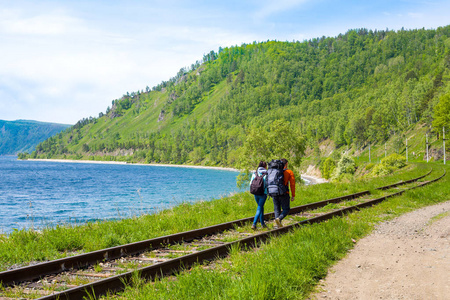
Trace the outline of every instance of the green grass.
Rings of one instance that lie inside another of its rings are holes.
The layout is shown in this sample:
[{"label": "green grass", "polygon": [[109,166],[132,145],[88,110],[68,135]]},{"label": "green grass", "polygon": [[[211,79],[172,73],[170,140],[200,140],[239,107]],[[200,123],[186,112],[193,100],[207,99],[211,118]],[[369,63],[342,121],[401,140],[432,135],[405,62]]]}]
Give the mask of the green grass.
[{"label": "green grass", "polygon": [[438,221],[450,215],[450,212],[448,211],[443,213],[442,213],[434,217],[429,221],[427,225],[432,225],[433,223]]},{"label": "green grass", "polygon": [[[305,299],[314,289],[319,280],[325,276],[329,267],[345,255],[353,245],[352,239],[357,240],[368,234],[376,223],[390,219],[408,211],[450,199],[450,175],[431,185],[405,193],[400,197],[391,198],[387,201],[370,209],[364,209],[345,218],[337,218],[324,223],[303,227],[289,234],[275,238],[264,244],[256,250],[252,249],[245,252],[233,248],[229,257],[214,264],[216,268],[193,267],[189,272],[181,272],[175,279],[162,279],[153,284],[145,284],[136,278],[138,289],[130,288],[123,294],[124,298],[189,299]],[[15,264],[25,264],[32,261],[47,260],[118,245],[229,221],[254,215],[256,206],[253,196],[248,193],[241,193],[232,196],[207,202],[193,204],[183,203],[173,208],[154,214],[117,221],[107,221],[75,226],[59,226],[55,228],[46,228],[41,232],[20,230],[0,237],[0,269],[4,270]],[[376,195],[376,187],[414,178],[426,173],[433,167],[431,178],[435,178],[443,173],[444,165],[436,163],[410,165],[389,176],[335,184],[328,183],[310,186],[297,186],[295,206],[323,200],[365,190],[369,190]],[[272,201],[266,201],[265,212],[273,211]],[[229,236],[230,241],[235,239]]]},{"label": "green grass", "polygon": [[[379,163],[385,156],[385,144],[387,156],[398,151],[399,154],[406,157],[406,137],[408,140],[408,162],[426,162],[426,135],[429,129],[429,127],[422,123],[418,123],[412,126],[405,132],[405,135],[402,139],[403,144],[400,149],[396,149],[394,142],[398,137],[394,135],[389,138],[386,143],[371,144],[371,162],[374,164]],[[428,134],[429,150],[429,159],[431,159],[431,150],[441,150],[443,146],[442,139],[437,139],[436,135],[432,135]],[[369,148],[367,145],[356,159],[358,164],[365,163],[369,163]]]},{"label": "green grass", "polygon": [[[251,216],[255,213],[256,207],[253,196],[248,193],[241,193],[228,197],[206,202],[200,202],[195,204],[183,203],[173,208],[154,214],[116,221],[105,221],[76,226],[72,225],[58,226],[54,228],[46,228],[41,231],[23,230],[15,231],[8,235],[0,235],[0,272],[15,264],[23,265],[33,261],[41,261],[54,259],[76,254],[133,242],[230,221]],[[296,206],[370,189],[375,193],[374,188],[383,185],[416,177],[425,173],[430,169],[430,165],[424,164],[419,164],[412,167],[406,168],[391,176],[348,183],[334,184],[328,183],[311,186],[297,186],[296,199],[291,205]],[[273,211],[273,201],[266,201],[265,212]]]},{"label": "green grass", "polygon": [[[174,280],[161,279],[152,284],[147,284],[139,280],[135,280],[136,287],[130,287],[118,297],[128,299],[307,299],[315,289],[320,279],[325,277],[330,267],[345,255],[354,245],[353,240],[358,240],[369,234],[377,223],[388,220],[415,209],[445,201],[450,199],[450,176],[447,175],[439,181],[425,187],[406,192],[401,196],[392,198],[376,206],[353,213],[343,218],[335,218],[324,223],[305,226],[285,235],[272,239],[258,248],[242,252],[232,248],[230,256],[216,263],[214,268],[195,267],[187,272],[180,272]],[[395,175],[412,178],[425,173],[431,165],[419,164],[415,169]],[[398,181],[398,179],[390,176],[375,179],[364,184],[370,188]],[[432,164],[435,171],[431,174],[433,179],[442,174],[445,167],[441,164]],[[319,192],[322,186],[327,194],[333,194],[333,189],[326,185],[308,187]],[[347,190],[351,187],[336,184],[335,189]],[[361,182],[355,182],[356,187]],[[299,188],[299,194],[304,195]]]},{"label": "green grass", "polygon": [[41,231],[23,230],[15,231],[8,235],[0,235],[0,271],[6,270],[10,266],[16,264],[25,264],[32,261],[40,261],[59,258],[79,253],[86,252],[156,237],[230,221],[254,215],[255,207],[253,196],[248,193],[243,193],[211,201],[203,201],[195,204],[183,203],[171,209],[165,210],[155,214],[131,218],[118,221],[105,221],[76,226],[71,225],[59,226],[52,228],[46,228]]}]

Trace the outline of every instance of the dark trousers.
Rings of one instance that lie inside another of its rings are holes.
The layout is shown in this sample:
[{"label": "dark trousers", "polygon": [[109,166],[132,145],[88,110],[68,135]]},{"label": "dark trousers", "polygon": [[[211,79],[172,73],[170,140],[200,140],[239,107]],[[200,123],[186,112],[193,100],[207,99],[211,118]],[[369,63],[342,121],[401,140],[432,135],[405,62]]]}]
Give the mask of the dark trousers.
[{"label": "dark trousers", "polygon": [[290,198],[289,194],[285,194],[280,196],[275,196],[273,197],[274,209],[275,218],[279,218],[281,220],[285,218],[288,214],[290,210]]}]

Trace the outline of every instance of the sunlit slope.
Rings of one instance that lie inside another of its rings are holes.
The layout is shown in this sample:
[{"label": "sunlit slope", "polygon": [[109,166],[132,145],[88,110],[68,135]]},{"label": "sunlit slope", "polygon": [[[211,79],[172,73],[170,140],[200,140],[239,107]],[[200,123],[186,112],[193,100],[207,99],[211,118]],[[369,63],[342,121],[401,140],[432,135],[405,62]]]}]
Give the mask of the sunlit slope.
[{"label": "sunlit slope", "polygon": [[332,139],[336,146],[361,148],[368,144],[380,145],[411,132],[418,124],[423,124],[431,134],[434,109],[442,96],[450,93],[450,25],[433,30],[369,31],[365,29],[353,30],[334,38],[322,38],[301,42],[279,42],[271,41],[219,49],[219,53],[212,52],[188,69],[182,69],[171,79],[153,88],[125,94],[96,118],[83,119],[67,133],[50,139],[38,146],[34,157],[55,157],[94,159],[108,159],[146,162],[187,163],[214,165],[235,165],[250,127],[265,128],[275,120],[283,120],[306,135],[310,147],[325,139]]}]

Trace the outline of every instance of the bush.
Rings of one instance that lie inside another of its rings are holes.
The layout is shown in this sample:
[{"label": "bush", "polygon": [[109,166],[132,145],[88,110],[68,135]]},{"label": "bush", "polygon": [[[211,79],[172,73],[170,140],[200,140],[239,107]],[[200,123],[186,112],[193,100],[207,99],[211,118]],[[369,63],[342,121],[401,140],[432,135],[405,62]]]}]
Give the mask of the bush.
[{"label": "bush", "polygon": [[394,153],[381,160],[381,164],[388,166],[393,167],[397,169],[404,168],[402,167],[406,166],[406,159],[404,156]]},{"label": "bush", "polygon": [[365,167],[366,170],[370,170],[376,165],[373,163],[368,163]]},{"label": "bush", "polygon": [[393,173],[394,169],[395,168],[384,165],[380,163],[375,166],[372,171],[371,174],[375,176],[384,176]]},{"label": "bush", "polygon": [[382,176],[390,174],[394,172],[394,170],[402,168],[407,165],[406,164],[406,159],[405,157],[398,154],[392,154],[387,157],[382,159],[380,163],[375,166],[372,171],[371,174],[377,176]]},{"label": "bush", "polygon": [[345,174],[353,175],[355,173],[356,169],[356,165],[354,161],[350,156],[345,155],[341,157],[341,158],[337,165],[336,169],[334,171],[332,176],[332,180],[338,180]]},{"label": "bush", "polygon": [[328,157],[321,163],[320,170],[323,178],[328,179],[332,176],[333,173],[336,168],[336,164],[334,160],[330,157]]}]

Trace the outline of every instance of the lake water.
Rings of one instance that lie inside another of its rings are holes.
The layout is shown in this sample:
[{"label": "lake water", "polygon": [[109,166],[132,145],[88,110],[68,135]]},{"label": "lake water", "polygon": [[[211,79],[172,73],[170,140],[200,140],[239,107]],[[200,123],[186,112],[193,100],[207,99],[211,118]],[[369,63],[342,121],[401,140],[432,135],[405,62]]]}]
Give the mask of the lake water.
[{"label": "lake water", "polygon": [[107,164],[35,161],[21,161],[12,156],[0,156],[0,233],[9,233],[16,229],[32,228],[36,229],[57,224],[80,223],[98,220],[117,219],[155,212],[174,206],[183,202],[193,202],[201,200],[209,200],[237,192],[236,181],[237,172],[221,170],[123,164]]}]

